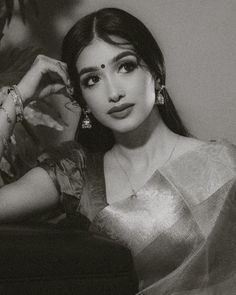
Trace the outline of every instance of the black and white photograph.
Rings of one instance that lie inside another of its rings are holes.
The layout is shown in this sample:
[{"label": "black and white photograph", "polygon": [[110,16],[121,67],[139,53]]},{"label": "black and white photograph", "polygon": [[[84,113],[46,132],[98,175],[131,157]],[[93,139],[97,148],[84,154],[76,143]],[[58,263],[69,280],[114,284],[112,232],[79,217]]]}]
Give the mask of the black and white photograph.
[{"label": "black and white photograph", "polygon": [[236,0],[15,0],[0,0],[0,295],[236,295],[236,49]]}]

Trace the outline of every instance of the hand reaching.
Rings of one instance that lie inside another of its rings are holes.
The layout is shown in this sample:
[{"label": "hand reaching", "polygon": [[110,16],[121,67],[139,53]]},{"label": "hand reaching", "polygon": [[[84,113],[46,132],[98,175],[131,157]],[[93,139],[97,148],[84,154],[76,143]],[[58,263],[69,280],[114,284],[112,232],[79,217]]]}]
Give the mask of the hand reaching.
[{"label": "hand reaching", "polygon": [[51,94],[58,93],[62,93],[71,98],[73,91],[67,70],[67,65],[61,61],[42,55],[38,55],[35,60],[28,72],[24,76],[17,86],[21,94],[24,103],[29,101],[35,98],[43,98]]}]

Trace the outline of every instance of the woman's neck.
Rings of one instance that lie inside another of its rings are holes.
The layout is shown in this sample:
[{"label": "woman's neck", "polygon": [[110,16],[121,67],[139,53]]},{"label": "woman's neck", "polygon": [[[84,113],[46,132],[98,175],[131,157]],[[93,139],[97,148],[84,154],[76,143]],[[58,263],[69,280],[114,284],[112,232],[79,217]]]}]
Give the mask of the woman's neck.
[{"label": "woman's neck", "polygon": [[116,156],[124,163],[132,169],[136,170],[136,171],[145,169],[151,166],[155,162],[157,166],[164,164],[168,159],[173,149],[173,146],[175,146],[178,135],[169,130],[162,120],[157,110],[154,108],[149,117],[136,129],[130,132],[126,133],[114,133],[116,143],[110,152],[115,152]]}]

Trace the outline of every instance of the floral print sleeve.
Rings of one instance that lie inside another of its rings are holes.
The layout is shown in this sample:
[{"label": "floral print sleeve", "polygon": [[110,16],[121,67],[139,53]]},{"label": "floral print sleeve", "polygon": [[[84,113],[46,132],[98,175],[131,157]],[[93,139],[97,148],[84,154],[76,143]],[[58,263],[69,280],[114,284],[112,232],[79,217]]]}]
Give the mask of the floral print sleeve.
[{"label": "floral print sleeve", "polygon": [[49,175],[52,179],[61,196],[61,202],[67,215],[73,215],[77,212],[79,212],[80,202],[84,184],[84,176],[86,165],[86,154],[82,147],[77,143],[72,141],[61,143],[58,147],[50,148],[38,158],[39,167],[41,167],[46,170]]}]

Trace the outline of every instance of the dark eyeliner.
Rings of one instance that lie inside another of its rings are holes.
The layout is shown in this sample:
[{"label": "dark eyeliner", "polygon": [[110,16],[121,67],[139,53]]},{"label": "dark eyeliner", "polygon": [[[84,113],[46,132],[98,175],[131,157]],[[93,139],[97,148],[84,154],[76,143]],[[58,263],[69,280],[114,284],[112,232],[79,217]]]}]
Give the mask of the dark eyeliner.
[{"label": "dark eyeliner", "polygon": [[95,83],[92,85],[90,85],[88,84],[89,80],[95,77],[97,77],[99,81],[99,77],[95,75],[91,74],[92,75],[89,75],[86,77],[82,79],[81,84],[84,86],[82,87],[89,88],[95,85],[97,83]]},{"label": "dark eyeliner", "polygon": [[129,65],[127,66],[132,68],[131,70],[127,70],[127,73],[131,72],[139,66],[137,65],[139,65],[137,60],[134,60],[129,59],[121,61],[118,65],[118,69],[121,70],[122,68],[123,67]]}]

